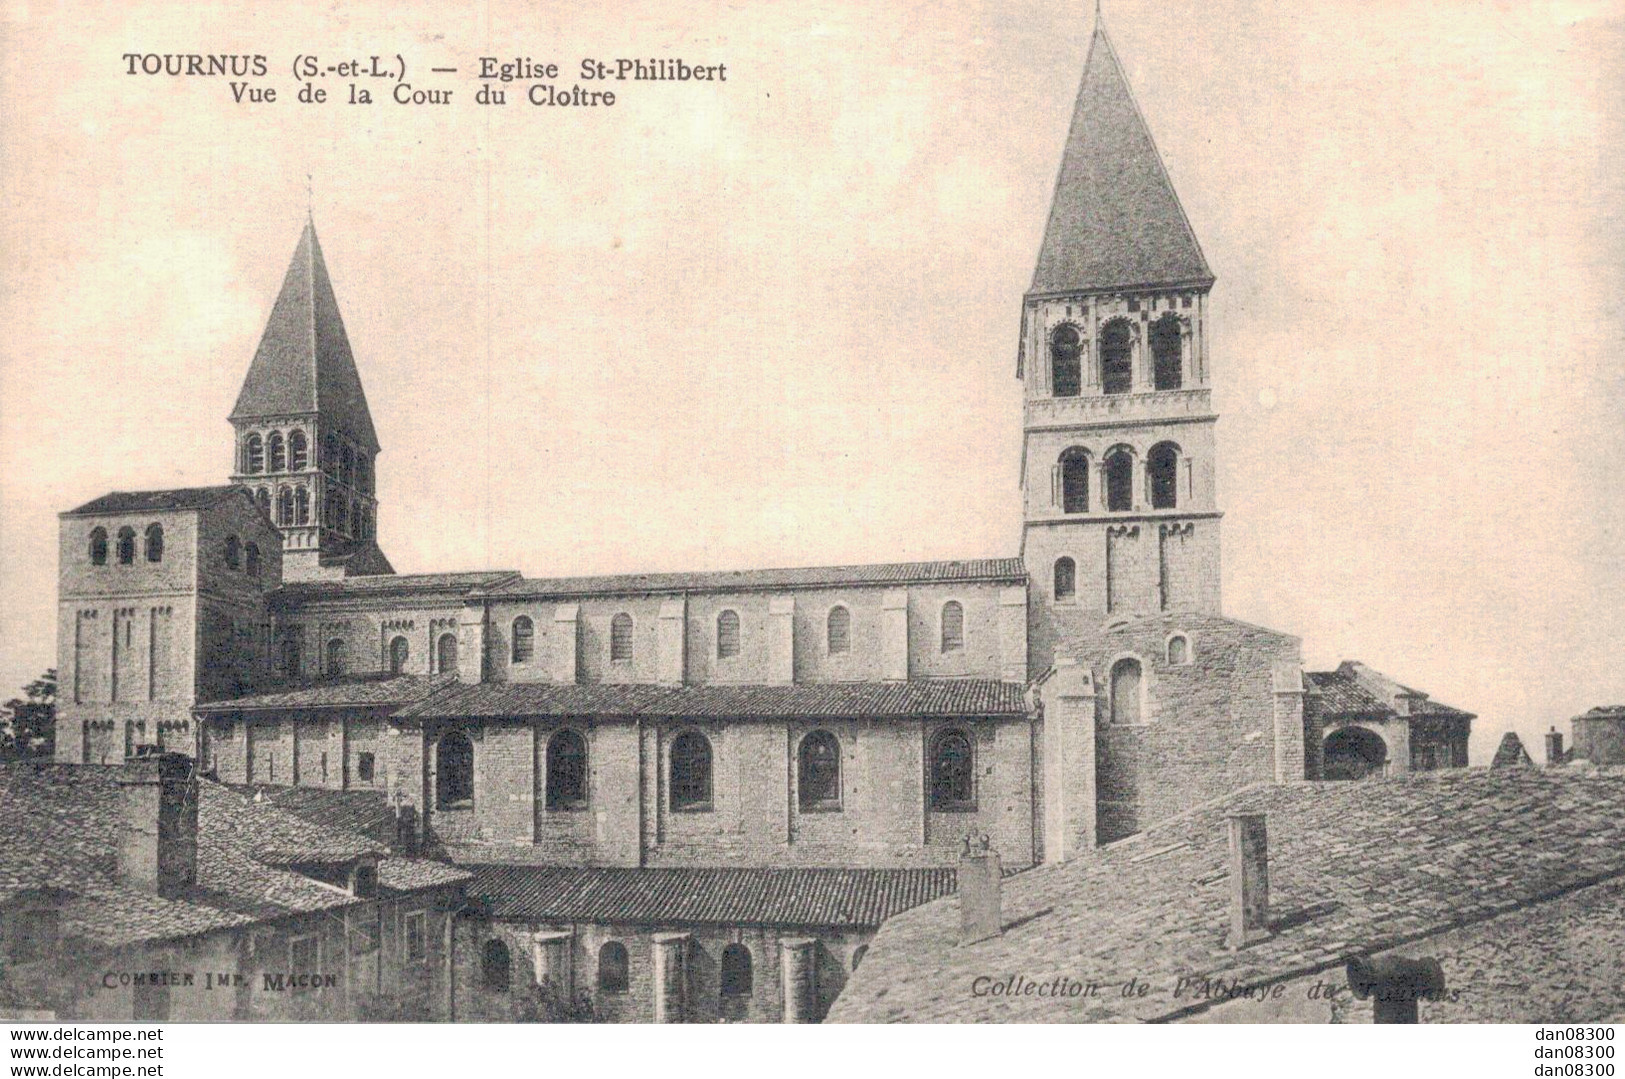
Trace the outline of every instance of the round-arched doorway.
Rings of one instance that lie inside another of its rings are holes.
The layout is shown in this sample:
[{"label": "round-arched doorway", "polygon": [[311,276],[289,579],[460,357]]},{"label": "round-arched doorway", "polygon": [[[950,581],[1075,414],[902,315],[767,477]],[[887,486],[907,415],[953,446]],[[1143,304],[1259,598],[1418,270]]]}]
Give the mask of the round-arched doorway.
[{"label": "round-arched doorway", "polygon": [[1357,726],[1349,726],[1340,729],[1327,736],[1323,744],[1323,775],[1326,780],[1355,780],[1381,773],[1387,758],[1387,746],[1382,737],[1374,732]]}]

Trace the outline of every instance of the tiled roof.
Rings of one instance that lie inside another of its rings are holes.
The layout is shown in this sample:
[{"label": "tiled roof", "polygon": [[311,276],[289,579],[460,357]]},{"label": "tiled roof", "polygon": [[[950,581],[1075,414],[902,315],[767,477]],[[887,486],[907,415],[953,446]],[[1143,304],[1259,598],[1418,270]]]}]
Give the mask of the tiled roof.
[{"label": "tiled roof", "polygon": [[232,784],[229,788],[255,801],[264,803],[301,819],[369,839],[384,847],[394,842],[396,831],[395,819],[382,790],[334,790],[322,788]]},{"label": "tiled roof", "polygon": [[[1411,944],[1452,927],[1473,925],[1503,914],[1536,915],[1540,904],[1625,873],[1625,777],[1548,771],[1464,769],[1361,782],[1272,785],[1249,788],[1099,851],[1096,858],[1018,873],[1003,882],[1004,935],[966,947],[957,944],[959,904],[940,901],[900,915],[883,926],[831,1012],[834,1021],[1092,1021],[1165,1019],[1208,1006],[1199,998],[1174,996],[1177,979],[1188,974],[1255,986],[1340,967],[1349,957]],[[1227,949],[1228,851],[1225,816],[1235,812],[1263,812],[1267,820],[1273,935],[1238,951]],[[1060,975],[1116,987],[1134,976],[1152,988],[1145,998],[1125,998],[1115,991],[1093,998],[975,997],[969,988],[977,976],[1014,974],[1042,983]],[[1536,996],[1525,1002],[1526,1014],[1550,1018]],[[1451,976],[1493,978],[1508,972],[1492,970]]]},{"label": "tiled roof", "polygon": [[533,579],[518,578],[492,590],[502,596],[566,596],[826,587],[873,586],[989,580],[1019,583],[1026,581],[1026,571],[1021,558],[988,559],[699,572],[658,573]]},{"label": "tiled roof", "polygon": [[1023,683],[976,679],[936,679],[892,682],[863,682],[778,685],[714,685],[670,687],[643,684],[613,685],[596,684],[502,683],[456,686],[396,713],[396,718],[482,718],[545,715],[626,715],[749,718],[806,717],[897,717],[927,715],[993,716],[1026,714],[1025,689]]},{"label": "tiled roof", "polygon": [[342,598],[356,595],[409,594],[448,592],[461,594],[518,576],[516,572],[504,570],[416,574],[389,574],[359,575],[332,581],[310,581],[285,584],[276,594],[279,599],[296,601],[309,599]]},{"label": "tiled roof", "polygon": [[671,687],[643,684],[482,683],[470,685],[454,685],[425,701],[406,707],[396,714],[397,719],[446,717],[469,718],[503,718],[556,715],[638,715],[648,706],[672,696],[675,691]]},{"label": "tiled roof", "polygon": [[388,856],[383,846],[363,836],[303,819],[237,790],[207,781],[199,783],[198,883],[177,899],[166,899],[122,883],[116,876],[116,852],[120,837],[122,802],[118,784],[119,769],[94,766],[14,764],[0,766],[0,802],[8,811],[8,826],[0,831],[0,879],[63,888],[76,896],[62,905],[64,934],[96,945],[117,946],[144,940],[182,937],[259,920],[346,906],[357,902],[355,897],[278,866],[294,860],[340,861],[371,853],[384,856],[379,878],[383,883],[425,881],[412,887],[457,883],[468,878],[465,871],[443,864]]},{"label": "tiled roof", "polygon": [[1103,27],[1097,25],[1080,86],[1030,293],[1036,294],[1172,284],[1210,284],[1214,280]]},{"label": "tiled roof", "polygon": [[1327,715],[1371,714],[1385,716],[1397,715],[1394,709],[1361,684],[1353,676],[1342,671],[1316,672],[1305,671],[1304,676],[1309,689],[1320,691],[1320,713]]},{"label": "tiled roof", "polygon": [[390,707],[424,700],[451,681],[451,676],[390,675],[350,675],[304,683],[292,684],[235,698],[197,704],[197,712],[226,712],[273,709],[289,710],[347,707]]},{"label": "tiled roof", "polygon": [[247,490],[232,484],[207,487],[129,492],[115,491],[99,497],[63,514],[69,516],[127,513],[131,514],[204,509],[235,493],[242,498]]},{"label": "tiled roof", "polygon": [[470,867],[475,875],[468,894],[485,899],[495,917],[519,920],[573,922],[858,927],[875,927],[893,914],[954,892],[955,869],[945,868],[867,869],[770,868],[565,868],[487,865]]},{"label": "tiled roof", "polygon": [[341,430],[371,450],[379,448],[362,387],[314,226],[307,221],[230,418],[234,420],[321,412],[326,430]]}]

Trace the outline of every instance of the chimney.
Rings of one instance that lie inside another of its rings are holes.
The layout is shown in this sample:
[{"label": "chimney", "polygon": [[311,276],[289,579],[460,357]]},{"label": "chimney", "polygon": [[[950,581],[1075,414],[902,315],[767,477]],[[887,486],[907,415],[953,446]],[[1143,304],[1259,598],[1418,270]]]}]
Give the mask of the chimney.
[{"label": "chimney", "polygon": [[118,853],[118,875],[125,883],[170,899],[196,884],[199,787],[191,758],[178,753],[155,753],[128,758],[118,776],[121,798],[121,829]]},{"label": "chimney", "polygon": [[1564,761],[1563,736],[1553,725],[1545,736],[1546,762],[1548,766],[1561,765]]},{"label": "chimney", "polygon": [[998,854],[991,846],[989,838],[985,834],[973,841],[969,835],[965,837],[957,869],[957,885],[961,914],[961,944],[970,944],[1002,935],[1002,864]]},{"label": "chimney", "polygon": [[1266,818],[1261,812],[1228,815],[1230,906],[1230,927],[1227,945],[1234,951],[1268,936],[1268,860]]}]

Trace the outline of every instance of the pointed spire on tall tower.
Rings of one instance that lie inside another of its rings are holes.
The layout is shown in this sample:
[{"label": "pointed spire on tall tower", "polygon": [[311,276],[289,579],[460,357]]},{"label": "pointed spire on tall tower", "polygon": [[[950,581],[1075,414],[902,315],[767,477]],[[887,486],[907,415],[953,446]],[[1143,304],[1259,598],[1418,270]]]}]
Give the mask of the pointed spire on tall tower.
[{"label": "pointed spire on tall tower", "polygon": [[374,453],[379,447],[362,386],[312,220],[307,220],[246,379],[230,417],[232,421],[319,412],[325,429],[341,431]]},{"label": "pointed spire on tall tower", "polygon": [[284,579],[393,572],[375,541],[376,510],[375,463],[380,446],[313,223],[309,214],[230,419],[237,433],[237,465],[232,479],[248,488],[282,533]]},{"label": "pointed spire on tall tower", "polygon": [[1212,285],[1213,277],[1165,169],[1106,32],[1097,1],[1096,24],[1077,98],[1030,295],[1137,287]]}]

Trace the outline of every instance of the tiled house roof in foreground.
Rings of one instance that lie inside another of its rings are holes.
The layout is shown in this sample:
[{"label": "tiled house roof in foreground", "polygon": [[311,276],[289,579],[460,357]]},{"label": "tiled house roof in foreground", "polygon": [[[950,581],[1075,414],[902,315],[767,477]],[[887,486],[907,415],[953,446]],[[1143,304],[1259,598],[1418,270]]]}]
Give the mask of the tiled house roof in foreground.
[{"label": "tiled house roof in foreground", "polygon": [[[1348,957],[1408,945],[1424,954],[1428,936],[1512,913],[1512,928],[1495,936],[1518,937],[1531,917],[1570,917],[1574,909],[1609,910],[1625,935],[1619,885],[1625,884],[1625,776],[1519,769],[1446,771],[1380,781],[1254,787],[1102,850],[1097,860],[1036,868],[1004,880],[1003,936],[966,946],[957,945],[959,904],[941,901],[899,915],[884,925],[830,1013],[832,1021],[1128,1021],[1178,1018],[1219,1003],[1172,992],[1181,976],[1234,979],[1242,986],[1262,985],[1323,971],[1340,983]],[[1234,953],[1225,947],[1229,888],[1226,813],[1266,813],[1273,936]],[[975,997],[970,990],[975,977],[1013,974],[1042,982],[1060,975],[1114,987],[1096,998]],[[1448,979],[1504,979],[1513,973],[1491,962],[1489,969],[1447,967]],[[1125,998],[1115,989],[1132,976],[1152,986],[1144,998]],[[1521,1016],[1547,1015],[1537,997],[1523,999]],[[1533,984],[1530,992],[1561,991],[1561,985]],[[1606,881],[1613,899],[1596,899]],[[1550,955],[1551,941],[1536,941]]]},{"label": "tiled house roof in foreground", "polygon": [[437,691],[453,683],[453,676],[387,675],[350,675],[269,688],[244,696],[199,704],[195,711],[207,713],[268,710],[300,710],[334,708],[391,708],[427,699]]},{"label": "tiled house roof in foreground", "polygon": [[388,845],[394,841],[396,833],[395,817],[382,790],[335,790],[323,788],[231,784],[230,789],[300,819],[367,838],[379,845]]},{"label": "tiled house roof in foreground", "polygon": [[[1319,672],[1304,671],[1305,690],[1310,691],[1309,706],[1322,716],[1392,718],[1402,714],[1357,673],[1369,670],[1358,664],[1346,663],[1336,670]],[[1449,718],[1477,718],[1474,714],[1430,699],[1422,692],[1400,686],[1409,700],[1410,714]]]},{"label": "tiled house roof in foreground", "polygon": [[894,914],[953,893],[956,871],[951,868],[859,869],[778,868],[591,868],[484,865],[471,867],[476,875],[468,888],[470,896],[485,900],[492,916],[532,922],[642,923],[814,927],[875,927]]},{"label": "tiled house roof in foreground", "polygon": [[892,718],[928,715],[987,716],[1026,714],[1024,684],[981,679],[933,679],[924,680],[776,685],[710,685],[671,687],[643,684],[609,684],[493,683],[453,686],[395,713],[396,718],[514,718],[539,715],[619,715],[743,718],[853,717]]},{"label": "tiled house roof in foreground", "polygon": [[361,902],[344,892],[273,864],[291,860],[342,861],[368,854],[381,855],[380,884],[404,891],[467,880],[467,872],[440,863],[389,857],[383,846],[364,836],[310,822],[242,792],[207,781],[199,784],[198,879],[195,887],[176,899],[165,899],[122,883],[116,876],[116,853],[123,818],[117,768],[65,765],[12,764],[0,766],[0,803],[7,809],[7,826],[0,830],[0,880],[14,879],[33,887],[57,887],[73,894],[61,906],[63,936],[103,947],[182,937],[271,918],[340,908]]}]

